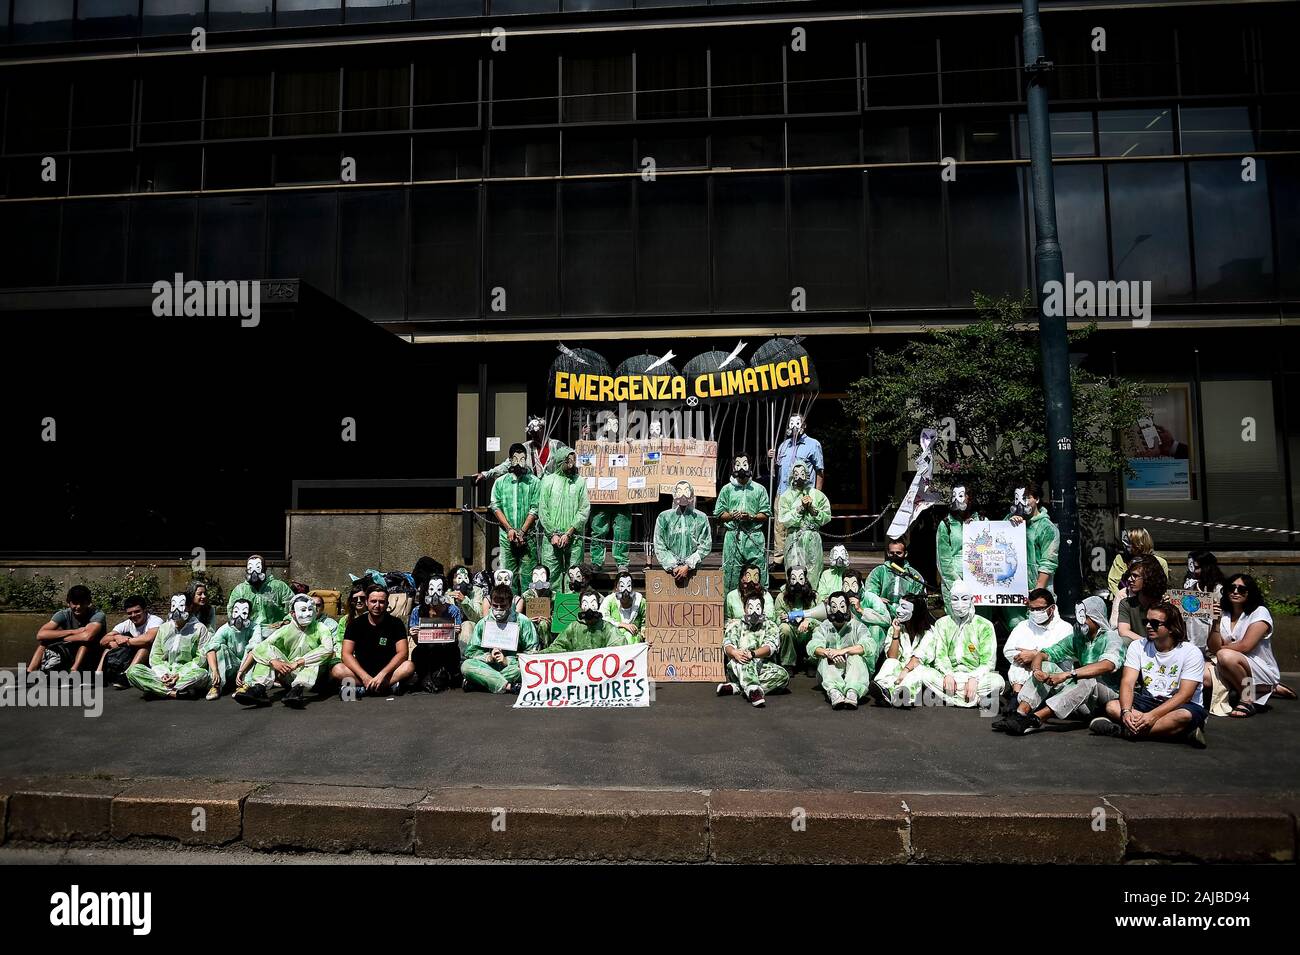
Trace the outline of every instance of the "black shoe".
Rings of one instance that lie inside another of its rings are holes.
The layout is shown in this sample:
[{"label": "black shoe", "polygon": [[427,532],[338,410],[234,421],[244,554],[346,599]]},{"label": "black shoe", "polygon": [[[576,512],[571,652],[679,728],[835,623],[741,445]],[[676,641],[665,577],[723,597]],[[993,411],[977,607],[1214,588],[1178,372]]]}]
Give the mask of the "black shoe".
[{"label": "black shoe", "polygon": [[280,701],[285,705],[297,709],[301,709],[306,705],[305,692],[302,686],[295,685],[290,687]]},{"label": "black shoe", "polygon": [[418,685],[422,692],[431,693],[436,693],[433,672],[425,673],[419,680]]},{"label": "black shoe", "polygon": [[1101,736],[1116,737],[1121,736],[1123,732],[1122,728],[1119,724],[1104,716],[1099,716],[1090,721],[1089,725],[1089,729],[1092,734]]},{"label": "black shoe", "polygon": [[991,727],[992,731],[1005,733],[1011,731],[1013,724],[1012,718],[1013,714],[1003,714],[993,721]]},{"label": "black shoe", "polygon": [[235,693],[233,697],[236,702],[246,706],[255,706],[262,707],[270,705],[270,700],[264,686],[257,684],[246,685]]},{"label": "black shoe", "polygon": [[1015,724],[1007,730],[1008,735],[1015,736],[1023,736],[1036,731],[1042,728],[1042,722],[1034,713],[1023,715],[1018,715]]},{"label": "black shoe", "polygon": [[[466,677],[462,677],[461,687],[464,692],[472,692],[473,686],[470,680]],[[430,689],[426,692],[436,692]]]},{"label": "black shoe", "polygon": [[175,698],[179,700],[190,700],[195,698],[197,694],[195,692],[192,687],[175,691]]},{"label": "black shoe", "polygon": [[406,691],[405,684],[399,681],[391,685],[390,690],[390,694],[394,696],[402,696]]},{"label": "black shoe", "polygon": [[509,695],[518,695],[521,690],[521,682],[514,682],[507,685],[505,693]]}]

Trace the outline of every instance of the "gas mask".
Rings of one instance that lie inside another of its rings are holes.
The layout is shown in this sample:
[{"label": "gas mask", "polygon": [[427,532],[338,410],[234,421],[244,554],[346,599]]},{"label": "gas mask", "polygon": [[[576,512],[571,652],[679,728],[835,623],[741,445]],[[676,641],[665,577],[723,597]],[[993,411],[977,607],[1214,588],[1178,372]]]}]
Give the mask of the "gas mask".
[{"label": "gas mask", "polygon": [[315,601],[306,595],[298,595],[293,600],[291,606],[294,621],[300,629],[304,629],[311,625],[315,618]]},{"label": "gas mask", "polygon": [[571,477],[577,473],[576,452],[570,452],[564,459],[562,466],[562,472],[567,476]]},{"label": "gas mask", "polygon": [[597,595],[593,594],[584,594],[581,598],[579,617],[590,626],[593,626],[601,620],[602,616],[599,605],[599,599]]},{"label": "gas mask", "polygon": [[571,585],[576,589],[581,589],[585,587],[586,579],[583,570],[580,566],[573,566],[568,569],[568,578]]},{"label": "gas mask", "polygon": [[625,608],[631,606],[634,601],[635,595],[632,576],[624,575],[618,578],[616,590],[620,604]]},{"label": "gas mask", "polygon": [[827,618],[835,627],[843,627],[850,619],[850,613],[848,601],[845,595],[841,593],[830,595],[826,603],[827,613]]},{"label": "gas mask", "polygon": [[830,555],[831,566],[843,568],[848,566],[848,555],[846,546],[841,544],[832,547]]},{"label": "gas mask", "polygon": [[693,487],[689,482],[683,481],[679,481],[675,486],[673,494],[674,502],[679,511],[687,511],[691,506],[694,499],[694,492]]},{"label": "gas mask", "polygon": [[662,423],[658,420],[651,420],[649,427],[649,436],[652,438],[662,438]]},{"label": "gas mask", "polygon": [[796,439],[803,433],[804,427],[804,423],[802,415],[791,415],[788,421],[787,428],[787,435],[792,439]]},{"label": "gas mask", "polygon": [[965,513],[969,507],[969,498],[967,488],[963,485],[957,485],[952,490],[950,504],[950,511],[955,515],[960,515]]},{"label": "gas mask", "polygon": [[1012,511],[1012,515],[1026,518],[1029,516],[1031,508],[1025,493],[1025,488],[1021,487],[1015,489]]},{"label": "gas mask", "polygon": [[857,597],[861,595],[862,586],[861,580],[852,574],[843,576],[841,589],[852,597]]},{"label": "gas mask", "polygon": [[1028,611],[1028,618],[1035,624],[1041,627],[1045,625],[1051,618],[1051,607],[1040,609],[1032,609]]},{"label": "gas mask", "polygon": [[763,601],[758,598],[750,598],[745,602],[744,609],[744,619],[746,624],[752,629],[758,629],[762,624],[764,620],[764,614]]},{"label": "gas mask", "polygon": [[538,593],[549,592],[550,588],[550,582],[544,570],[538,569],[534,569],[531,580],[532,589]]},{"label": "gas mask", "polygon": [[788,584],[793,587],[807,587],[807,573],[805,568],[801,567],[794,567],[789,570],[787,576]]},{"label": "gas mask", "polygon": [[492,616],[495,622],[502,624],[506,623],[509,617],[510,611],[510,606],[499,607],[494,603],[491,609]]},{"label": "gas mask", "polygon": [[748,456],[738,456],[734,459],[733,468],[733,476],[743,483],[749,479],[751,475],[751,471]]},{"label": "gas mask", "polygon": [[913,609],[912,604],[908,601],[902,601],[899,605],[896,617],[899,622],[905,623],[912,619],[913,613]]},{"label": "gas mask", "polygon": [[246,579],[250,585],[257,586],[266,580],[266,576],[263,561],[259,556],[248,559],[246,566]]},{"label": "gas mask", "polygon": [[973,597],[969,589],[962,580],[953,585],[950,595],[950,603],[953,617],[963,622],[971,617],[973,613]]},{"label": "gas mask", "polygon": [[453,588],[464,593],[468,593],[472,588],[472,580],[469,571],[465,568],[460,568],[455,573],[453,581]]},{"label": "gas mask", "polygon": [[545,431],[546,422],[543,418],[536,416],[532,416],[527,419],[525,431],[526,439],[535,443],[540,443]]},{"label": "gas mask", "polygon": [[169,615],[170,619],[179,625],[183,625],[189,619],[188,602],[186,595],[182,594],[176,594],[171,597]]},{"label": "gas mask", "polygon": [[251,616],[251,606],[249,602],[245,600],[239,600],[232,606],[229,621],[232,626],[237,630],[243,630],[248,626]]},{"label": "gas mask", "polygon": [[428,606],[439,606],[444,603],[445,587],[445,582],[441,579],[434,578],[428,582],[424,599],[424,603]]},{"label": "gas mask", "polygon": [[528,470],[528,456],[526,452],[516,452],[510,455],[510,465],[509,470],[516,475],[524,475]]},{"label": "gas mask", "polygon": [[807,466],[804,462],[797,462],[791,467],[790,478],[790,482],[794,487],[801,488],[806,488],[809,482],[809,474]]},{"label": "gas mask", "polygon": [[506,568],[501,568],[494,572],[493,582],[495,586],[503,586],[511,587],[513,583],[513,575],[512,571]]}]

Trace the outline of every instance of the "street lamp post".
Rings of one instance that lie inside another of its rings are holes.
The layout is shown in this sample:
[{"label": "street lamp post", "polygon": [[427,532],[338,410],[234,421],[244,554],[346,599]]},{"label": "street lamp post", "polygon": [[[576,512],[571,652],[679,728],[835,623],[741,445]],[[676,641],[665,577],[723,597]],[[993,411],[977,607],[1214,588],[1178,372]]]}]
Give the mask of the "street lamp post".
[{"label": "street lamp post", "polygon": [[1054,64],[1046,56],[1037,0],[1022,0],[1024,68],[1028,82],[1027,103],[1033,200],[1036,229],[1035,257],[1040,340],[1046,408],[1051,516],[1060,530],[1060,561],[1054,582],[1059,606],[1072,609],[1081,596],[1080,536],[1078,527],[1076,467],[1073,447],[1072,400],[1066,319],[1063,314],[1049,316],[1044,307],[1047,283],[1056,281],[1064,288],[1064,274],[1057,232],[1051,150],[1047,83]]}]

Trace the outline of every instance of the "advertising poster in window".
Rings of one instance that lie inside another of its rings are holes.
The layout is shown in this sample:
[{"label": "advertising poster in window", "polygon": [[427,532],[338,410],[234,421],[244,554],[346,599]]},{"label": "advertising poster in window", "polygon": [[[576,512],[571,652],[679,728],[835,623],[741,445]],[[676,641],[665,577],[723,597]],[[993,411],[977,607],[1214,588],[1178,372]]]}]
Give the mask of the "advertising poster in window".
[{"label": "advertising poster in window", "polygon": [[1191,473],[1192,443],[1190,385],[1186,383],[1169,384],[1143,397],[1144,411],[1124,438],[1128,466],[1135,473],[1125,478],[1126,499],[1130,501],[1187,501],[1192,499]]}]

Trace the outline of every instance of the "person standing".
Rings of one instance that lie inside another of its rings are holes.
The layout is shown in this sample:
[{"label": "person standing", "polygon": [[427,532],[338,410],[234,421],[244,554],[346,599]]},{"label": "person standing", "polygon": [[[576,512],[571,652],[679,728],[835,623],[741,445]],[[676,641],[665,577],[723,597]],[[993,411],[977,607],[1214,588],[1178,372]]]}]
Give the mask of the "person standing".
[{"label": "person standing", "polygon": [[665,571],[672,574],[678,582],[684,581],[712,550],[712,536],[707,517],[696,509],[694,488],[689,482],[679,480],[674,489],[674,506],[660,513],[656,521],[653,539],[653,547],[656,560]]},{"label": "person standing", "polygon": [[[529,470],[526,449],[522,443],[511,445],[509,475],[495,480],[491,492],[491,508],[500,526],[502,536],[499,546],[501,567],[510,570],[518,588],[522,589],[522,581],[529,579],[537,560],[537,543],[534,529],[538,516],[541,481]],[[481,616],[476,614],[474,622]]]},{"label": "person standing", "polygon": [[824,493],[810,484],[810,473],[808,465],[798,460],[791,468],[790,487],[780,496],[778,506],[778,519],[786,534],[783,559],[786,567],[802,566],[808,571],[809,579],[820,582],[824,557],[822,536],[820,530],[831,520],[831,504]]},{"label": "person standing", "polygon": [[952,489],[947,514],[939,524],[936,533],[936,557],[941,585],[942,600],[947,614],[952,615],[951,594],[952,587],[964,578],[963,551],[964,532],[967,524],[982,519],[975,507],[968,488],[965,484],[956,484]]},{"label": "person standing", "polygon": [[579,563],[582,551],[582,538],[591,512],[585,481],[578,472],[575,450],[565,447],[556,452],[560,465],[554,473],[547,474],[541,481],[538,503],[538,515],[542,530],[541,539],[541,561],[547,567],[549,581],[563,592],[568,592],[568,568]]},{"label": "person standing", "polygon": [[[792,414],[787,421],[787,436],[777,448],[768,450],[768,459],[774,462],[776,478],[775,498],[779,499],[789,488],[791,472],[794,464],[800,460],[808,466],[811,483],[819,490],[823,488],[825,465],[821,442],[805,433],[806,420],[801,414]],[[776,553],[775,561],[784,560],[785,540],[785,527],[778,521],[775,526],[773,549]],[[818,578],[813,578],[814,586],[819,582]]]},{"label": "person standing", "polygon": [[765,526],[771,513],[769,492],[753,479],[748,454],[742,453],[735,456],[731,480],[720,490],[712,512],[723,528],[723,557],[724,591],[729,593],[737,587],[742,566],[750,562],[759,568],[761,586],[768,587],[768,565],[765,534]]}]

